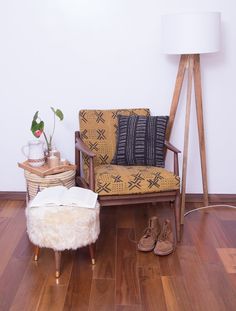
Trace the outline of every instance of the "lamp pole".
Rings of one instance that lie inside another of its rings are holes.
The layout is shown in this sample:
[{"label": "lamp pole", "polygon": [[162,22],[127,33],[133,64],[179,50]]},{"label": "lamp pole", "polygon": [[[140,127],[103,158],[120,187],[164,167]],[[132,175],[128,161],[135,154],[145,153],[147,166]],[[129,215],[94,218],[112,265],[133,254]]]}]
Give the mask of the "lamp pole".
[{"label": "lamp pole", "polygon": [[206,206],[209,204],[208,199],[207,169],[206,160],[205,136],[204,131],[202,100],[201,78],[200,65],[200,54],[190,54],[188,55],[182,55],[180,59],[179,69],[177,75],[173,98],[170,110],[169,124],[167,132],[167,141],[170,137],[173,126],[178,105],[183,82],[186,71],[187,71],[187,91],[186,110],[185,119],[184,142],[182,173],[181,200],[181,224],[183,224],[185,208],[186,181],[187,177],[188,148],[189,144],[189,134],[190,116],[191,108],[192,86],[194,80],[194,87],[196,108],[196,112],[198,128],[199,147],[200,153],[201,165],[202,183],[203,187],[204,205]]}]

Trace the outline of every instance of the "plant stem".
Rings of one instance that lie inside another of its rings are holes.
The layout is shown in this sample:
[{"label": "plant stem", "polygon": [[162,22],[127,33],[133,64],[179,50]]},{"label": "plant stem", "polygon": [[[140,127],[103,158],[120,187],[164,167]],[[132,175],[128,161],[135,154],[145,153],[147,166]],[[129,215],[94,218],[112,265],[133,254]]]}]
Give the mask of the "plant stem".
[{"label": "plant stem", "polygon": [[54,111],[54,115],[53,126],[53,130],[51,135],[50,136],[50,141],[49,142],[51,147],[52,140],[53,134],[54,136],[55,127],[55,123],[56,119],[55,121],[56,118],[55,113]]},{"label": "plant stem", "polygon": [[43,133],[47,146],[48,151],[47,149],[48,153],[49,152],[51,145],[51,144],[48,140],[45,133],[44,134],[44,130]]}]

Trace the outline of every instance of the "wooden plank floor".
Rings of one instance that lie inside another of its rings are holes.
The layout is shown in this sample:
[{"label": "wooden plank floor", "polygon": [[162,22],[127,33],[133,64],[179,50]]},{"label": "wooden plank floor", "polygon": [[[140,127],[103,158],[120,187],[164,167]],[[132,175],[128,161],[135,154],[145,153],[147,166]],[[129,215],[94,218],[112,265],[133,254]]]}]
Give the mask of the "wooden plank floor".
[{"label": "wooden plank floor", "polygon": [[[66,311],[70,310],[91,311],[157,311],[161,310],[174,311],[208,310],[219,311],[236,310],[236,209],[214,208],[189,214],[185,219],[185,226],[183,239],[173,254],[163,257],[155,256],[152,252],[144,253],[137,251],[134,241],[140,238],[150,216],[158,215],[162,218],[172,218],[172,212],[167,205],[148,205],[102,208],[101,215],[101,232],[97,245],[97,264],[93,267],[90,263],[88,248],[83,248],[76,251],[65,251],[62,255],[62,274],[59,280],[54,279],[54,258],[52,250],[43,249],[38,263],[32,261],[32,247],[27,237],[24,210],[25,202],[17,201],[1,200],[0,205],[0,311],[15,310]],[[196,203],[191,203],[188,208],[198,207]]]}]

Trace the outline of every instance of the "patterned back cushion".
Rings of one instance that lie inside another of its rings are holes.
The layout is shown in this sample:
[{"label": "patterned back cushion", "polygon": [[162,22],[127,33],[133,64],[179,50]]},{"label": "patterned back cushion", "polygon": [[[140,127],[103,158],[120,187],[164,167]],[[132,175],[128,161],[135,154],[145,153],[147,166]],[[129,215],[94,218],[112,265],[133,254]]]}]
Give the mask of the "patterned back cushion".
[{"label": "patterned back cushion", "polygon": [[[81,137],[84,142],[89,148],[92,152],[96,153],[95,161],[94,162],[95,166],[99,165],[110,164],[114,156],[116,148],[116,135],[118,120],[118,115],[127,115],[125,116],[133,115],[137,115],[146,116],[150,115],[149,109],[143,108],[139,108],[137,109],[130,109],[108,110],[82,110],[79,112],[80,132]],[[84,164],[84,170],[88,169],[88,157],[83,156]]]},{"label": "patterned back cushion", "polygon": [[164,147],[166,128],[168,121],[168,116],[124,116],[120,115],[118,118],[117,145],[116,152],[111,164],[126,165],[144,165],[153,166],[164,167]]}]

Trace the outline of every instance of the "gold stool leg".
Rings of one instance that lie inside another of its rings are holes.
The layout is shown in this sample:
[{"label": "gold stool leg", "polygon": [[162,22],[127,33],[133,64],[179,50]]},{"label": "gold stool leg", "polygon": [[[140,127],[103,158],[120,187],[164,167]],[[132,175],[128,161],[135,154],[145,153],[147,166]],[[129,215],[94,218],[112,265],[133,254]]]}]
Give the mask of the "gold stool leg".
[{"label": "gold stool leg", "polygon": [[96,244],[94,243],[93,243],[89,245],[89,250],[91,259],[92,265],[95,265],[96,261],[95,260],[95,248]]},{"label": "gold stool leg", "polygon": [[59,278],[60,274],[61,257],[61,252],[59,251],[55,251],[55,264],[56,268],[55,277],[58,278]]},{"label": "gold stool leg", "polygon": [[40,250],[39,246],[35,246],[34,249],[34,261],[38,261],[39,256],[40,252]]}]

